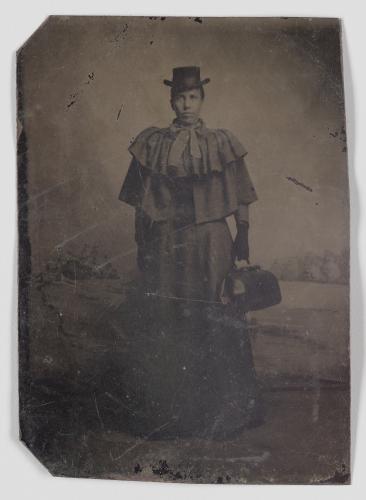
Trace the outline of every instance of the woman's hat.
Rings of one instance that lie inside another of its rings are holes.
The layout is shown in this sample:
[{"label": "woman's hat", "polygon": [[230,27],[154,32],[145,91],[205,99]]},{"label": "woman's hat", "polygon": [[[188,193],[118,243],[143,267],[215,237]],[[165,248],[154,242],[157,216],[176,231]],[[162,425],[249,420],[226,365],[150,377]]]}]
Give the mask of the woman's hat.
[{"label": "woman's hat", "polygon": [[201,87],[206,84],[211,80],[208,78],[201,80],[200,73],[200,68],[196,66],[189,66],[187,67],[179,67],[173,68],[173,77],[172,81],[164,79],[164,84],[174,88],[174,90],[179,91],[192,90],[190,89]]}]

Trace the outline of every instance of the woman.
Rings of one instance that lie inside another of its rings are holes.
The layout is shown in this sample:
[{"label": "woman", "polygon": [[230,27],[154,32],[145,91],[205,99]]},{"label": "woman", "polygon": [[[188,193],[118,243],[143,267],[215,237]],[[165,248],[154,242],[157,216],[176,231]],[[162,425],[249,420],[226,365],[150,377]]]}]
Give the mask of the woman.
[{"label": "woman", "polygon": [[[236,314],[232,304],[225,306],[220,299],[223,280],[234,264],[235,259],[249,261],[248,232],[248,207],[257,197],[244,161],[246,151],[233,134],[225,129],[208,129],[200,117],[204,96],[204,86],[210,79],[201,80],[199,67],[173,68],[173,80],[163,80],[171,89],[170,103],[177,117],[168,128],[150,127],[141,132],[129,148],[132,160],[118,199],[135,207],[135,237],[138,248],[137,263],[142,273],[140,311],[143,320],[137,327],[139,339],[134,335],[135,356],[131,355],[131,370],[137,370],[141,376],[137,383],[144,387],[142,396],[135,387],[134,394],[133,426],[143,433],[152,428],[158,437],[182,435],[225,437],[250,424],[258,417],[258,396],[251,351],[244,316]],[[231,213],[236,217],[237,235],[233,243],[226,219]]]}]

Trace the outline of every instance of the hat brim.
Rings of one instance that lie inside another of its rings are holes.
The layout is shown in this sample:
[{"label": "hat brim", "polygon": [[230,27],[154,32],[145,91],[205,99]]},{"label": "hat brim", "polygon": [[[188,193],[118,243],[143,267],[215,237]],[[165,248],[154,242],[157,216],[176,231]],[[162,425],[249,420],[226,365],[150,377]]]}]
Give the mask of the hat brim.
[{"label": "hat brim", "polygon": [[205,78],[205,79],[192,85],[188,86],[182,85],[177,85],[173,83],[175,82],[165,79],[163,80],[164,84],[170,87],[186,89],[187,90],[200,87],[210,82],[210,78]]}]

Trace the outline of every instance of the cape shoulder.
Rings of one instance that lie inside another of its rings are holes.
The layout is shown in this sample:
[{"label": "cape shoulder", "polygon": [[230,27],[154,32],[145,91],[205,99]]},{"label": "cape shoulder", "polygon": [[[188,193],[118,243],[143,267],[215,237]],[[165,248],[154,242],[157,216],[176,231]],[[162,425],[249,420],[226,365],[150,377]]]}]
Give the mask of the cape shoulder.
[{"label": "cape shoulder", "polygon": [[186,149],[183,155],[182,167],[169,165],[168,159],[170,148],[176,137],[174,133],[169,128],[149,127],[140,132],[129,147],[129,151],[136,160],[144,167],[150,170],[151,174],[174,176],[183,176],[192,175],[203,176],[215,172],[222,172],[227,166],[245,156],[247,153],[246,149],[232,132],[226,129],[210,129],[204,126],[196,131],[201,154],[201,158],[192,158]]}]

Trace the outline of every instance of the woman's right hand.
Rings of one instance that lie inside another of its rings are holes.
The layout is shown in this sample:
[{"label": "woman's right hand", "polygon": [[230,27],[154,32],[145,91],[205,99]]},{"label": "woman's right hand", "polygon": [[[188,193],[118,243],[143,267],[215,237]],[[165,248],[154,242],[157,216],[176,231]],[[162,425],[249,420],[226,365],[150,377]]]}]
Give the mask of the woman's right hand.
[{"label": "woman's right hand", "polygon": [[137,208],[135,211],[135,240],[138,246],[144,247],[151,238],[152,219],[141,209]]},{"label": "woman's right hand", "polygon": [[139,270],[143,272],[146,271],[147,267],[146,251],[146,247],[140,245],[138,246],[137,255],[137,263]]}]

